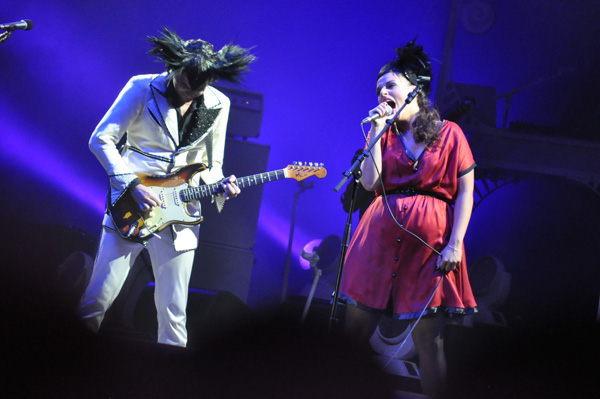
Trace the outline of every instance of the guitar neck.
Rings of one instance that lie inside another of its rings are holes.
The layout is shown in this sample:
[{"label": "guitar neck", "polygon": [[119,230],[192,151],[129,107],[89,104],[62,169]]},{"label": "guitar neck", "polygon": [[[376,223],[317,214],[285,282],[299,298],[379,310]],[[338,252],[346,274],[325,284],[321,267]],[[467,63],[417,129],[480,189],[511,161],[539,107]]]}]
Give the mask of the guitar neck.
[{"label": "guitar neck", "polygon": [[[197,200],[224,192],[219,182],[195,187],[190,187],[181,191],[181,198],[185,203],[193,200]],[[236,179],[236,184],[241,188],[249,187],[265,183],[282,179],[287,177],[285,169],[282,169],[274,171],[257,174]]]}]

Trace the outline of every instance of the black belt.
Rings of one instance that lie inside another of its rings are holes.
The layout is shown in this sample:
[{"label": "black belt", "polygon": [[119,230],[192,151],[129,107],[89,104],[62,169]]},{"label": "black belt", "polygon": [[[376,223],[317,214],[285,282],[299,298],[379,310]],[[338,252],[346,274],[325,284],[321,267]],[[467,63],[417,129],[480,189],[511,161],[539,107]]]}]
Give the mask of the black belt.
[{"label": "black belt", "polygon": [[447,203],[452,205],[453,203],[452,201],[445,198],[435,193],[415,189],[414,187],[403,187],[390,190],[386,190],[386,195],[400,194],[404,195],[408,197],[412,196],[421,195],[432,197],[443,201]]}]

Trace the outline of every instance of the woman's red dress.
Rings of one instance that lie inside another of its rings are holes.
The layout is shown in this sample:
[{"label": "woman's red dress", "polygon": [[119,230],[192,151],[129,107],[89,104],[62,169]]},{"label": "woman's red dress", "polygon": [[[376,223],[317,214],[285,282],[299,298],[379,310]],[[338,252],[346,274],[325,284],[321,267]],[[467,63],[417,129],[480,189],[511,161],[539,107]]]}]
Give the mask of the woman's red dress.
[{"label": "woman's red dress", "polygon": [[[408,319],[419,317],[441,277],[443,280],[424,314],[434,313],[440,310],[456,314],[468,314],[476,310],[476,304],[468,278],[464,247],[462,261],[458,268],[444,276],[436,268],[437,254],[413,236],[400,228],[393,220],[387,208],[380,191],[362,217],[350,243],[345,260],[340,291],[341,297],[349,303],[368,309],[386,309],[391,303],[395,318]],[[422,153],[417,161],[408,156],[401,138],[391,129],[382,136],[380,143],[382,150],[382,176],[386,193],[401,189],[412,188],[420,195],[388,194],[387,198],[391,211],[398,222],[438,251],[445,247],[450,236],[453,223],[453,204],[456,197],[459,178],[474,169],[475,163],[467,140],[459,126],[452,122],[444,121],[440,130],[438,142]]]}]

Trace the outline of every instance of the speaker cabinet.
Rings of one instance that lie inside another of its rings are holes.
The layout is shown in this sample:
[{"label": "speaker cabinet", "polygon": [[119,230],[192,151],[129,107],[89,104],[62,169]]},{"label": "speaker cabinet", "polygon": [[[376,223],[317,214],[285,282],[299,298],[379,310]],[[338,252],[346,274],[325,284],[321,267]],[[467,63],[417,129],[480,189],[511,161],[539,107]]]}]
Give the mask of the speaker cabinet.
[{"label": "speaker cabinet", "polygon": [[224,84],[214,85],[219,90],[225,94],[231,100],[231,105],[227,130],[227,135],[247,138],[248,137],[255,138],[259,137],[262,120],[263,106],[263,94],[242,89],[235,87],[225,86]]},{"label": "speaker cabinet", "polygon": [[[221,214],[217,211],[216,206],[208,201],[203,202],[202,212],[204,219],[200,227],[200,242],[196,251],[190,287],[218,291],[228,291],[245,302],[247,299],[252,267],[255,262],[253,251],[262,196],[262,184],[244,188],[239,196],[226,202]],[[240,177],[266,172],[270,147],[242,140],[227,138],[224,161],[224,172],[226,176],[233,174]]]},{"label": "speaker cabinet", "polygon": [[254,252],[248,250],[232,247],[212,244],[200,242],[195,256],[193,269],[190,283],[190,287],[194,288],[218,291],[229,291],[245,302],[247,299],[252,267],[255,262]]},{"label": "speaker cabinet", "polygon": [[[255,240],[263,188],[262,184],[244,188],[239,196],[226,202],[222,212],[218,212],[216,206],[208,200],[202,202],[202,214],[205,220],[201,223],[200,234],[200,241],[213,244],[230,246],[249,250],[253,248]],[[233,174],[239,177],[243,177],[266,172],[270,147],[256,143],[228,138],[226,142],[223,172],[227,176]]]}]

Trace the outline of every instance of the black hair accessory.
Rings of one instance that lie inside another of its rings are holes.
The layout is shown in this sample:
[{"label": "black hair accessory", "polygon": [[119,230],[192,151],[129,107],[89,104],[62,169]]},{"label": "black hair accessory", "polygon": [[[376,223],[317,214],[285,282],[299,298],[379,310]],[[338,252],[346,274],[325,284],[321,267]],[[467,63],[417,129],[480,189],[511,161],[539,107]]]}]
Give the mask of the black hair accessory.
[{"label": "black hair accessory", "polygon": [[378,79],[384,74],[393,71],[402,73],[405,78],[413,85],[421,85],[423,90],[426,94],[430,93],[432,76],[431,63],[428,54],[424,52],[422,45],[415,46],[416,37],[412,41],[408,43],[403,47],[396,48],[396,55],[393,60],[386,64],[379,72]]}]

